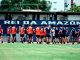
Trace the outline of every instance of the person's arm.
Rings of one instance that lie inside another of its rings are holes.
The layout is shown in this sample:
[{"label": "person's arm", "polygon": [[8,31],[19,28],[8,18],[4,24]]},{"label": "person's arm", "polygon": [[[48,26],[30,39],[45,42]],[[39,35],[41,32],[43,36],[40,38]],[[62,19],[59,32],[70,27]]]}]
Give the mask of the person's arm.
[{"label": "person's arm", "polygon": [[27,34],[28,32],[28,27],[26,30]]},{"label": "person's arm", "polygon": [[33,29],[33,33],[35,33],[35,29]]},{"label": "person's arm", "polygon": [[2,30],[2,35],[3,33],[3,28]]},{"label": "person's arm", "polygon": [[[20,33],[20,26],[19,28],[19,35]],[[17,32],[17,29],[16,30]]]},{"label": "person's arm", "polygon": [[52,28],[51,30],[51,34],[53,32]]},{"label": "person's arm", "polygon": [[60,34],[61,30],[58,30],[58,34]]},{"label": "person's arm", "polygon": [[70,35],[72,35],[72,31],[71,29]]}]

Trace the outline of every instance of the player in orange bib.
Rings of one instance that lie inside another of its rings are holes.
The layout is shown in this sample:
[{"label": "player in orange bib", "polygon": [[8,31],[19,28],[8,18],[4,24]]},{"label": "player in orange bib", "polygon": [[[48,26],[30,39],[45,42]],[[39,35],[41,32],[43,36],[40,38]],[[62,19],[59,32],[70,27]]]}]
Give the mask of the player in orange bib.
[{"label": "player in orange bib", "polygon": [[44,26],[44,33],[43,31],[44,36],[43,40],[45,43],[46,39],[46,28]]},{"label": "player in orange bib", "polygon": [[11,29],[12,36],[13,38],[12,39],[12,43],[16,42],[16,34],[17,30],[15,26],[14,25]]},{"label": "player in orange bib", "polygon": [[40,31],[40,36],[41,38],[39,42],[41,44],[43,42],[44,34],[44,28],[42,27]]},{"label": "player in orange bib", "polygon": [[3,43],[2,37],[3,31],[1,24],[0,26],[0,43]]},{"label": "player in orange bib", "polygon": [[23,43],[24,42],[24,38],[25,30],[24,26],[21,26],[20,28],[20,32],[21,42]]},{"label": "player in orange bib", "polygon": [[27,30],[27,31],[29,38],[28,43],[32,43],[31,42],[33,43],[33,29],[32,25],[30,25]]},{"label": "player in orange bib", "polygon": [[36,39],[37,45],[39,43],[40,35],[40,27],[39,26],[35,28],[37,29],[35,30],[36,34]]},{"label": "player in orange bib", "polygon": [[7,33],[8,39],[8,43],[10,43],[10,36],[11,32],[11,28],[10,25],[7,29]]}]

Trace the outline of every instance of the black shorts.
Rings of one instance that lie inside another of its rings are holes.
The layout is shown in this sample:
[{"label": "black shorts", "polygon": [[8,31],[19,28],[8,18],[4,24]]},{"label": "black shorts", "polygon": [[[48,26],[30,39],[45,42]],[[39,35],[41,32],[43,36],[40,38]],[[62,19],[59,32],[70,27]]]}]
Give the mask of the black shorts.
[{"label": "black shorts", "polygon": [[33,34],[28,34],[29,36],[33,36]]},{"label": "black shorts", "polygon": [[20,34],[20,37],[24,37],[24,34]]},{"label": "black shorts", "polygon": [[10,36],[10,34],[7,34],[7,36]]},{"label": "black shorts", "polygon": [[42,38],[44,38],[44,36],[39,36]]},{"label": "black shorts", "polygon": [[44,37],[46,37],[45,34]]},{"label": "black shorts", "polygon": [[65,34],[62,34],[62,37],[65,38]]},{"label": "black shorts", "polygon": [[40,36],[41,35],[37,35],[35,36],[39,38]]},{"label": "black shorts", "polygon": [[1,36],[2,36],[1,32],[0,35]]},{"label": "black shorts", "polygon": [[73,37],[76,37],[75,34],[72,34]]},{"label": "black shorts", "polygon": [[47,37],[50,37],[49,33],[48,35],[47,33]]},{"label": "black shorts", "polygon": [[56,38],[60,37],[58,36],[60,35],[55,35]]},{"label": "black shorts", "polygon": [[53,39],[55,39],[55,36],[53,36]]},{"label": "black shorts", "polygon": [[62,34],[58,34],[60,35],[57,37],[61,38],[62,36]]},{"label": "black shorts", "polygon": [[16,37],[16,34],[12,34],[12,37]]},{"label": "black shorts", "polygon": [[33,34],[28,34],[29,38],[33,36]]},{"label": "black shorts", "polygon": [[67,34],[64,36],[68,37],[70,35]]}]

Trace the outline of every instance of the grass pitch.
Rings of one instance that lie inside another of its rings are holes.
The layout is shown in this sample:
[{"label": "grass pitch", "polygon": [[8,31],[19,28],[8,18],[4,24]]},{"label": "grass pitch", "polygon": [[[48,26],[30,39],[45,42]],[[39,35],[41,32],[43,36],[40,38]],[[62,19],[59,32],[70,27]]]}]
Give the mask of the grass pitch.
[{"label": "grass pitch", "polygon": [[16,43],[12,44],[14,43],[7,44],[9,43],[2,43],[4,44],[0,44],[0,60],[80,60],[80,45],[78,44],[73,45],[69,44],[61,44],[63,45],[59,44],[60,45],[56,44],[57,45],[53,44],[48,44],[50,45],[44,44],[40,44],[40,45],[35,43],[33,44],[28,44]]}]

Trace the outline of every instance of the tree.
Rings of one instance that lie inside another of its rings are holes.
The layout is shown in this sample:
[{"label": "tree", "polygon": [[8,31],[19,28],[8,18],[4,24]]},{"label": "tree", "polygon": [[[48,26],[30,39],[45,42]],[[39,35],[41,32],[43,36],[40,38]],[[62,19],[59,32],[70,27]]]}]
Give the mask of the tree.
[{"label": "tree", "polygon": [[67,11],[69,12],[80,12],[80,6],[78,6],[75,4],[74,3],[72,8],[69,8],[71,9]]},{"label": "tree", "polygon": [[41,9],[43,11],[49,11],[51,7],[51,2],[50,1],[42,0],[2,0],[1,2],[0,11],[21,11],[23,9]]}]

